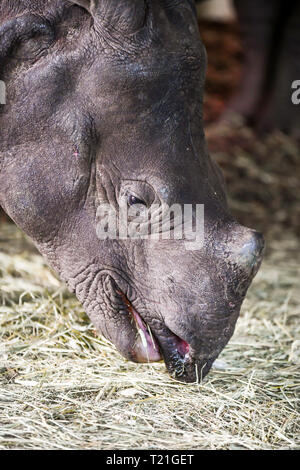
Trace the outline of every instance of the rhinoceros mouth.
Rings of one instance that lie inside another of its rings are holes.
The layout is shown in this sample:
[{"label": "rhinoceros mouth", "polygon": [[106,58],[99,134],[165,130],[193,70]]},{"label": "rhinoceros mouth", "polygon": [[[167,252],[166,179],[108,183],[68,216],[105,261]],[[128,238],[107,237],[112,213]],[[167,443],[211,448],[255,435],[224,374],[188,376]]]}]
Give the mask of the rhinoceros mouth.
[{"label": "rhinoceros mouth", "polygon": [[135,325],[137,333],[137,340],[132,347],[131,355],[136,362],[157,362],[163,360],[165,361],[168,371],[175,377],[185,381],[191,381],[186,379],[187,365],[189,370],[192,362],[193,362],[191,353],[192,351],[188,342],[173,333],[165,324],[163,328],[163,335],[153,331],[147,323],[143,319],[123,292],[117,291],[121,297],[128,313],[131,319],[131,323]]},{"label": "rhinoceros mouth", "polygon": [[118,295],[120,295],[122,299],[123,303],[130,318],[132,324],[136,330],[137,334],[136,336],[136,340],[132,346],[131,357],[137,362],[157,362],[162,359],[160,350],[159,345],[149,326],[142,318],[139,314],[134,308],[132,304],[123,292],[117,291]]}]

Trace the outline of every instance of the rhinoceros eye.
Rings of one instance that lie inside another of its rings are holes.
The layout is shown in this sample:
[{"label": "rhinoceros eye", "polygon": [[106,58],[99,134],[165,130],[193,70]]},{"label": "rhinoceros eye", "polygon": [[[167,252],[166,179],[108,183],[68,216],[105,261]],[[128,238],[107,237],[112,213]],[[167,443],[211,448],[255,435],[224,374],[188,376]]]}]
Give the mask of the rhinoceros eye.
[{"label": "rhinoceros eye", "polygon": [[55,32],[52,23],[43,17],[31,14],[27,14],[9,21],[2,26],[0,30],[4,30],[5,36],[6,55],[10,59],[16,59],[27,60],[36,59],[45,54],[53,43],[55,38]]},{"label": "rhinoceros eye", "polygon": [[130,206],[137,205],[137,204],[146,206],[146,203],[142,200],[133,195],[128,195],[128,205]]}]

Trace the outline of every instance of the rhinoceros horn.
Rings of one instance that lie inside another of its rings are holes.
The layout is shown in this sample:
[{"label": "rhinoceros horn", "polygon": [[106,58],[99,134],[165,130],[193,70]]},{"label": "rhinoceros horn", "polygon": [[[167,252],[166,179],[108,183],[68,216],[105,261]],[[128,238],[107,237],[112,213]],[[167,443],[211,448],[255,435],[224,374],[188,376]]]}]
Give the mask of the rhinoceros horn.
[{"label": "rhinoceros horn", "polygon": [[78,5],[86,9],[93,17],[96,23],[100,23],[102,27],[105,27],[110,30],[116,30],[126,34],[132,34],[139,30],[143,26],[146,13],[146,5],[144,0],[69,0],[70,2]]}]

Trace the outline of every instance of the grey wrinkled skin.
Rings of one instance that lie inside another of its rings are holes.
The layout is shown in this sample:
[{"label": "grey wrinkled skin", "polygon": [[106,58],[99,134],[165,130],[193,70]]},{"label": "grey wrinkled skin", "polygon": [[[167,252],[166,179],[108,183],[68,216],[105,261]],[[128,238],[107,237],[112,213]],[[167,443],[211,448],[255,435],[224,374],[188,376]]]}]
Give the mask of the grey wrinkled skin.
[{"label": "grey wrinkled skin", "polygon": [[[261,261],[263,249],[262,235],[238,224],[229,213],[221,173],[207,152],[203,128],[202,103],[206,62],[206,54],[199,35],[194,4],[188,0],[80,0],[72,2],[51,0],[20,1],[0,0],[0,77],[7,85],[6,105],[0,107],[0,204],[21,229],[28,234],[53,268],[74,292],[98,330],[113,343],[127,359],[141,361],[136,328],[124,300],[124,296],[152,331],[169,372],[182,381],[190,382],[203,378],[232,335],[242,302]],[[124,189],[149,205],[153,203],[205,204],[205,244],[200,250],[187,251],[183,240],[100,240],[96,235],[97,209],[102,202],[108,202],[118,209]],[[184,358],[177,346],[181,340],[189,344],[189,354]]]}]

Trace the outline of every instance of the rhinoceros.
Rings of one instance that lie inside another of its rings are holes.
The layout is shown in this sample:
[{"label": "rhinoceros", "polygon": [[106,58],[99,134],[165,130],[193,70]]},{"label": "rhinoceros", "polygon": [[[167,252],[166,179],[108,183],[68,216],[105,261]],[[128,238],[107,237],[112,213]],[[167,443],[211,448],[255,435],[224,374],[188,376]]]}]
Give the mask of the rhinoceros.
[{"label": "rhinoceros", "polygon": [[[193,0],[0,0],[0,78],[6,89],[5,104],[0,104],[0,205],[14,221],[31,239],[52,268],[75,294],[98,331],[114,344],[123,357],[136,362],[165,361],[168,372],[182,382],[192,382],[203,379],[232,335],[247,290],[261,263],[264,246],[263,234],[240,225],[230,213],[226,199],[224,180],[216,163],[210,158],[205,141],[202,106],[207,55],[199,34],[195,6]],[[151,233],[141,231],[133,236],[120,236],[120,230],[99,233],[99,226],[106,228],[111,214],[118,216],[126,209],[136,210],[141,226],[152,217]],[[198,229],[204,233],[193,242],[188,231],[178,238],[174,233],[185,222],[164,209],[174,207],[189,207],[193,229],[198,207],[203,207],[203,219]],[[170,223],[166,238],[162,214],[169,213]],[[111,207],[108,217],[98,208]]]}]

